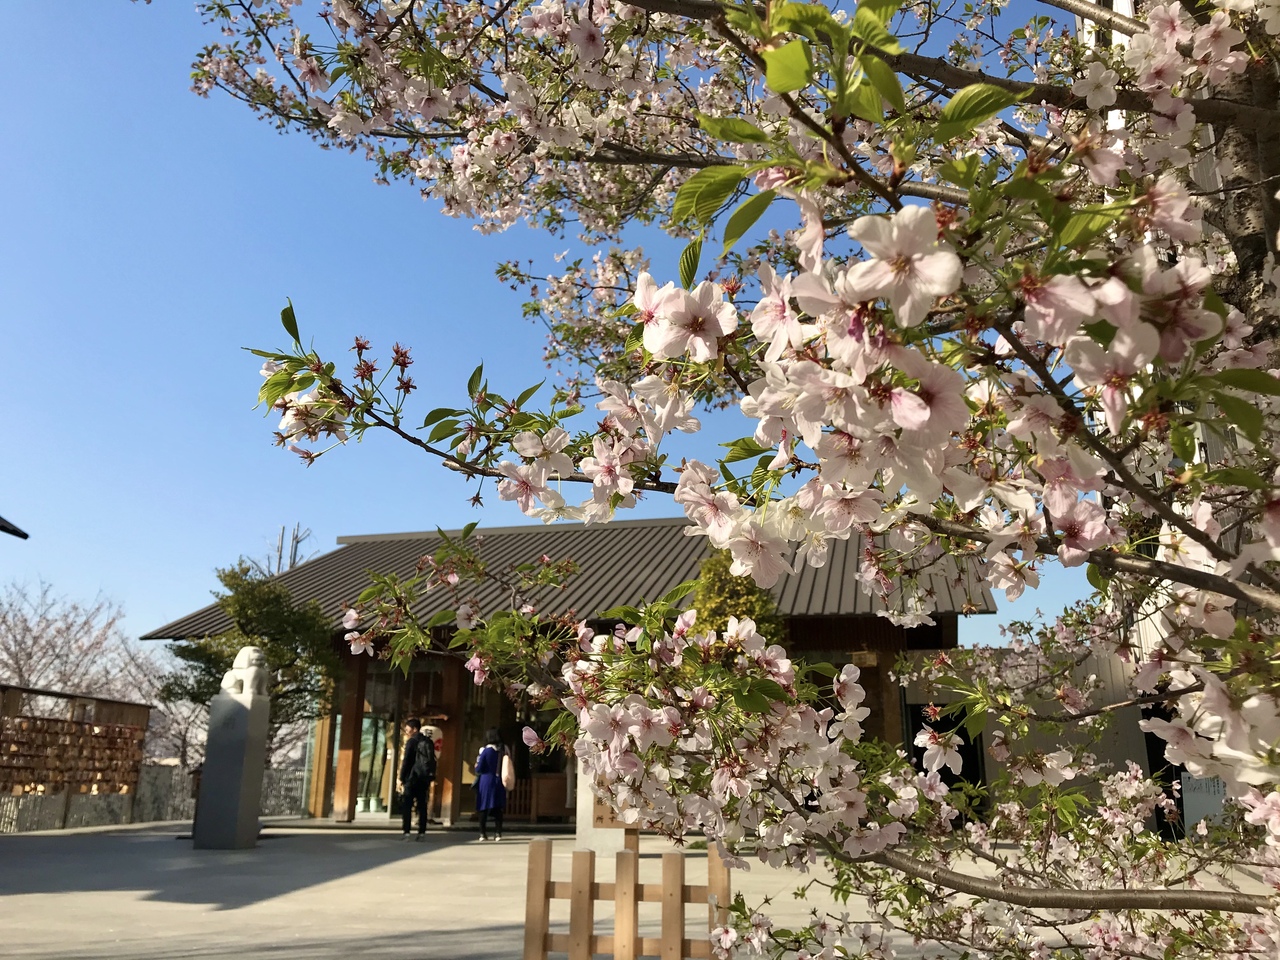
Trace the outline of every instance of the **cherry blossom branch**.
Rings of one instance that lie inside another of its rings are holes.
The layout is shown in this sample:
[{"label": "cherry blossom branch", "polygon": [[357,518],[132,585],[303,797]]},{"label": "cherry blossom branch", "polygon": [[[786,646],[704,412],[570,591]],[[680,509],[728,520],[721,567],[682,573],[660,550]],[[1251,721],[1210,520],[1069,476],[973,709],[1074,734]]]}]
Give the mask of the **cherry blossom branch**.
[{"label": "cherry blossom branch", "polygon": [[841,859],[853,863],[870,861],[951,890],[977,897],[1025,907],[1076,910],[1092,913],[1103,907],[1109,911],[1130,910],[1193,910],[1241,913],[1260,913],[1271,908],[1271,897],[1233,892],[1186,890],[1077,889],[1007,886],[999,880],[973,876],[928,863],[893,848],[889,848],[862,860],[842,854]]},{"label": "cherry blossom branch", "polygon": [[[1280,595],[1250,584],[1229,579],[1213,573],[1136,555],[1096,549],[1088,552],[1087,558],[1089,562],[1106,569],[1156,580],[1166,580],[1213,592],[1280,613]],[[925,516],[912,518],[942,536],[990,544],[994,538],[986,531],[954,521]],[[1036,540],[1036,551],[1050,557],[1056,553],[1056,546],[1048,537]]]},{"label": "cherry blossom branch", "polygon": [[[1158,517],[1202,547],[1216,560],[1228,562],[1236,558],[1213,538],[1175,511],[1132,473],[1120,457],[1087,428],[1076,432],[1087,447],[1107,464],[1126,490],[1132,493],[1153,510]],[[1041,359],[1032,353],[1013,329],[1013,325],[1021,314],[1019,309],[1015,315],[994,324],[994,329],[1001,334],[1021,361],[1039,377],[1047,393],[1053,397],[1062,411],[1074,421],[1080,421],[1081,415],[1074,401],[1068,396]]]},{"label": "cherry blossom branch", "polygon": [[[892,54],[866,43],[866,50],[885,61],[898,72],[922,74],[957,89],[979,83],[990,84],[1012,92],[1024,94],[1030,103],[1042,102],[1059,107],[1079,107],[1083,101],[1069,87],[1016,80],[951,65],[942,59],[911,53]],[[1213,97],[1194,100],[1195,116],[1205,122],[1222,125],[1242,125],[1257,133],[1280,131],[1280,111]],[[694,20],[713,19],[722,15],[725,8],[712,0],[637,0],[633,5],[651,12],[666,13]],[[1139,92],[1118,89],[1114,108],[1150,114],[1160,114],[1149,97]],[[1084,5],[1091,9],[1099,9],[1090,4]]]},{"label": "cherry blossom branch", "polygon": [[1205,689],[1202,681],[1177,689],[1135,697],[1130,699],[1075,713],[1048,714],[1028,713],[1024,715],[1025,719],[1045,722],[1068,723],[1104,714],[1128,707],[1167,702],[1187,694],[1201,692]]},{"label": "cherry blossom branch", "polygon": [[[864,187],[879,196],[895,210],[902,209],[902,203],[893,190],[871,176],[856,159],[842,137],[815,120],[799,105],[790,93],[778,93],[779,97],[786,105],[792,119],[808,129],[834,149],[844,162],[852,177]],[[717,24],[719,30],[731,44],[750,61],[763,77],[767,67],[765,60],[733,31],[721,17]]]}]

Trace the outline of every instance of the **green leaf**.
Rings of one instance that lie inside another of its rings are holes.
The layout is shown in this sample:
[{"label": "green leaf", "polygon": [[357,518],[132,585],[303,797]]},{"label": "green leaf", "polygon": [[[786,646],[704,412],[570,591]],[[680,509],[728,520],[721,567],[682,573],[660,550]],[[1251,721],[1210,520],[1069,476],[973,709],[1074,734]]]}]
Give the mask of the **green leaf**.
[{"label": "green leaf", "polygon": [[962,136],[987,120],[1024,99],[1028,92],[1015,93],[990,84],[981,83],[968,86],[961,90],[946,104],[941,113],[940,122],[934,133],[935,140],[942,142]]},{"label": "green leaf", "polygon": [[770,701],[768,697],[755,690],[734,690],[732,695],[735,703],[739,708],[747,712],[760,714],[765,712],[769,709]]},{"label": "green leaf", "polygon": [[894,70],[880,58],[865,54],[860,60],[861,65],[873,87],[899,114],[906,114],[907,108],[902,87]]},{"label": "green leaf", "polygon": [[904,0],[860,0],[857,10],[865,10],[867,15],[874,17],[878,22],[887,25],[903,4]]},{"label": "green leaf", "polygon": [[423,429],[434,424],[447,417],[460,415],[461,411],[442,407],[431,410],[426,417],[422,425]]},{"label": "green leaf", "polygon": [[700,581],[697,579],[691,579],[683,582],[679,584],[662,597],[660,602],[665,604],[674,605],[691,593],[699,586]]},{"label": "green leaf", "polygon": [[645,328],[645,324],[636,322],[629,332],[624,344],[624,352],[628,355],[643,348],[643,337]]},{"label": "green leaf", "polygon": [[518,397],[515,403],[515,407],[522,407],[545,383],[545,379],[537,384],[530,387],[523,391]]},{"label": "green leaf", "polygon": [[471,521],[462,528],[459,539],[460,541],[465,542],[472,534],[479,524],[479,521]]},{"label": "green leaf", "polygon": [[281,321],[284,328],[294,342],[300,344],[300,337],[295,313],[290,299],[285,307],[281,312]]},{"label": "green leaf", "polygon": [[879,124],[884,118],[883,100],[876,88],[867,83],[860,83],[847,92],[838,106],[841,111],[846,112],[859,119]]},{"label": "green leaf", "polygon": [[725,257],[740,238],[751,228],[773,201],[776,195],[774,190],[765,190],[742,202],[730,217],[726,225],[724,235],[724,249],[720,257]]},{"label": "green leaf", "polygon": [[681,223],[691,219],[699,223],[706,223],[735,191],[739,183],[745,176],[745,169],[734,165],[718,165],[701,169],[680,186],[673,204],[671,218],[673,223]]},{"label": "green leaf", "polygon": [[1095,564],[1091,563],[1087,565],[1086,574],[1088,582],[1096,589],[1102,592],[1107,592],[1109,585],[1108,580],[1101,569]]},{"label": "green leaf", "polygon": [[452,623],[456,620],[456,612],[452,610],[443,610],[438,612],[430,618],[424,626],[424,630],[429,630]]},{"label": "green leaf", "polygon": [[427,443],[436,443],[449,437],[458,429],[459,421],[455,419],[448,419],[438,422],[428,436]]},{"label": "green leaf", "polygon": [[892,15],[883,19],[874,5],[860,2],[856,9],[852,25],[852,32],[854,36],[888,54],[899,54],[904,49],[897,39],[887,27],[888,20]]},{"label": "green leaf", "polygon": [[1185,464],[1195,463],[1196,455],[1196,440],[1194,432],[1190,427],[1183,425],[1174,425],[1170,431],[1171,444],[1174,454]]},{"label": "green leaf", "polygon": [[1239,486],[1257,490],[1263,490],[1272,489],[1273,485],[1260,476],[1251,471],[1240,468],[1220,468],[1206,473],[1203,477],[1204,482],[1226,486]]},{"label": "green leaf", "polygon": [[982,166],[982,159],[976,154],[969,154],[963,157],[957,157],[948,161],[939,168],[939,173],[944,179],[967,189],[972,187]]},{"label": "green leaf", "polygon": [[1212,378],[1224,386],[1243,391],[1271,396],[1280,396],[1280,380],[1262,370],[1249,368],[1223,370]]},{"label": "green leaf", "polygon": [[625,605],[616,607],[610,609],[601,614],[601,619],[613,619],[620,620],[630,625],[639,624],[644,617],[640,610],[633,606]]},{"label": "green leaf", "polygon": [[276,401],[292,390],[293,376],[286,368],[278,371],[266,380],[260,388],[258,402],[273,406]]},{"label": "green leaf", "polygon": [[468,397],[473,398],[477,395],[482,381],[483,373],[483,364],[478,365],[470,376],[467,383],[467,393]]},{"label": "green leaf", "polygon": [[1209,289],[1204,293],[1203,304],[1205,308],[1213,312],[1223,319],[1227,317],[1229,310],[1228,306],[1214,290]]},{"label": "green leaf", "polygon": [[805,88],[810,84],[812,76],[812,61],[807,42],[797,37],[781,47],[763,51],[762,55],[766,65],[766,81],[770,89],[780,93],[789,93]]},{"label": "green leaf", "polygon": [[762,130],[747,120],[735,117],[712,117],[698,112],[697,117],[700,127],[711,136],[719,140],[742,143],[759,143],[768,142],[769,138]]},{"label": "green leaf", "polygon": [[1215,402],[1224,415],[1250,439],[1256,442],[1260,438],[1263,425],[1263,414],[1256,406],[1232,394],[1214,393]]},{"label": "green leaf", "polygon": [[694,286],[699,266],[702,240],[700,236],[693,240],[686,246],[679,259],[679,272],[682,285],[685,289],[690,289]]},{"label": "green leaf", "polygon": [[751,437],[746,437],[719,445],[729,448],[729,452],[721,459],[721,463],[729,463],[756,458],[765,453],[770,452],[771,448],[762,446]]},{"label": "green leaf", "polygon": [[1119,219],[1114,208],[1087,208],[1072,213],[1059,233],[1059,240],[1065,247],[1084,247]]}]

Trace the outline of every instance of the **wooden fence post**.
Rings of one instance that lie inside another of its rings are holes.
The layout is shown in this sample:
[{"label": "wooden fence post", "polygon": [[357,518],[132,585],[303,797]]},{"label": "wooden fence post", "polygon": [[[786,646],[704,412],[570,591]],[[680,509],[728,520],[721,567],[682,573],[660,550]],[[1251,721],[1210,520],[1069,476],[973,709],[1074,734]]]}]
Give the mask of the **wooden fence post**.
[{"label": "wooden fence post", "polygon": [[594,935],[594,912],[595,852],[590,850],[575,850],[573,854],[572,869],[568,960],[593,960],[592,939]]},{"label": "wooden fence post", "polygon": [[526,901],[526,917],[523,960],[547,960],[547,937],[549,925],[552,846],[550,840],[532,840],[529,844],[529,862]]},{"label": "wooden fence post", "polygon": [[732,898],[729,868],[720,854],[716,845],[713,843],[708,845],[708,876],[709,930],[713,931],[716,927],[727,925],[729,917],[729,906]]},{"label": "wooden fence post", "polygon": [[661,960],[683,960],[685,932],[685,902],[684,893],[685,871],[685,856],[680,852],[662,854]]},{"label": "wooden fence post", "polygon": [[638,853],[630,850],[625,850],[616,854],[616,870],[614,890],[615,915],[614,936],[614,960],[636,960],[639,953],[638,928],[639,903],[638,899],[639,873]]}]

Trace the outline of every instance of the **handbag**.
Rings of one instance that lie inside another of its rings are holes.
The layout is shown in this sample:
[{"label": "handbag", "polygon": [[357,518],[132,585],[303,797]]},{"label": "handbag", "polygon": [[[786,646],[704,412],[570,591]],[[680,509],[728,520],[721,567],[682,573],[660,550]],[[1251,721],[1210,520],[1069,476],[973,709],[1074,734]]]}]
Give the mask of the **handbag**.
[{"label": "handbag", "polygon": [[514,765],[509,754],[504,748],[501,759],[500,772],[501,782],[505,790],[510,790],[514,789],[516,781]]}]

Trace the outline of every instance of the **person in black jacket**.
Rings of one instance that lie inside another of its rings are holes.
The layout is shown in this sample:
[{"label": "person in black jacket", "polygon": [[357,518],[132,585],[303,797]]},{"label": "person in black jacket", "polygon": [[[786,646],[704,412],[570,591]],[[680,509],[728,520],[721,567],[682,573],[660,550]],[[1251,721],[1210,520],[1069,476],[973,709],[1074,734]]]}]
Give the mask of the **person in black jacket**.
[{"label": "person in black jacket", "polygon": [[417,805],[419,813],[417,840],[423,840],[428,820],[428,791],[435,774],[436,760],[434,743],[430,737],[422,732],[422,722],[416,718],[411,718],[405,722],[406,741],[403,752],[399,778],[399,787],[401,792],[403,840],[410,839],[413,807]]}]

